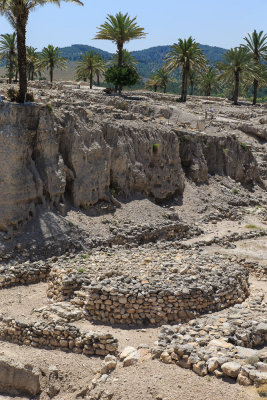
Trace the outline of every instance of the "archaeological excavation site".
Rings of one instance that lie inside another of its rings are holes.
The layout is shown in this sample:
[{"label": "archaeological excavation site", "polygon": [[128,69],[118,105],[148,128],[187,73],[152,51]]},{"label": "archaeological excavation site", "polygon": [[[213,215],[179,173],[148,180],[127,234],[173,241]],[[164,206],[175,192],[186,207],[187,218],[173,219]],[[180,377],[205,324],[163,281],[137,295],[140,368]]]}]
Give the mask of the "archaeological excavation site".
[{"label": "archaeological excavation site", "polygon": [[177,102],[177,95],[141,91],[125,91],[122,96],[109,95],[99,88],[90,89],[87,82],[58,81],[51,85],[45,81],[32,81],[28,83],[35,101],[22,104],[9,102],[4,95],[9,85],[2,84],[3,100],[0,107],[0,399],[111,400],[255,400],[267,397],[267,102],[252,106],[244,101],[237,106],[222,97],[189,96],[186,103]]}]

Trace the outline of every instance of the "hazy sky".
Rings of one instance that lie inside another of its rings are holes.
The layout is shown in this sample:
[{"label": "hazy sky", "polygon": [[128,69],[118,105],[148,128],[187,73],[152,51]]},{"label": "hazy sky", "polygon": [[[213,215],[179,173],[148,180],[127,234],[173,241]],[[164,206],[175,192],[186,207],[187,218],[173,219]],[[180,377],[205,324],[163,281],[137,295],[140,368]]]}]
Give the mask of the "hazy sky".
[{"label": "hazy sky", "polygon": [[[104,21],[108,13],[114,14],[119,11],[128,12],[131,17],[137,16],[138,24],[143,27],[148,34],[146,39],[136,40],[127,45],[128,50],[139,50],[158,45],[163,45],[175,43],[179,37],[183,38],[192,35],[199,43],[228,48],[239,45],[245,35],[255,29],[267,32],[267,0],[189,0],[185,1],[173,0],[112,0],[102,0],[96,1],[84,0],[84,7],[62,2],[61,8],[51,5],[36,8],[30,15],[27,32],[27,44],[40,49],[44,46],[51,44],[61,47],[73,44],[86,44],[109,51],[114,52],[116,47],[111,42],[92,40],[98,28]],[[10,26],[4,18],[0,16],[0,33],[12,32]]]}]

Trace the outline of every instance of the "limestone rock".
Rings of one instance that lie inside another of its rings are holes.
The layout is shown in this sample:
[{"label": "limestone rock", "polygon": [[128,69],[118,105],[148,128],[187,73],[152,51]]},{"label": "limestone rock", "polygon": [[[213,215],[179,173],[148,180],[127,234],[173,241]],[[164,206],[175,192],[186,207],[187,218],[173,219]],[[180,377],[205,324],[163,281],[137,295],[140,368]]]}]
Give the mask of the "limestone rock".
[{"label": "limestone rock", "polygon": [[233,362],[227,362],[222,365],[221,368],[224,374],[230,377],[236,378],[240,372],[241,366],[239,363]]},{"label": "limestone rock", "polygon": [[28,365],[25,368],[22,364],[13,363],[9,361],[4,358],[0,358],[0,391],[11,394],[24,394],[33,396],[37,395],[40,391],[40,376],[39,372],[32,367]]},{"label": "limestone rock", "polygon": [[122,352],[119,357],[122,362],[123,360],[123,367],[126,367],[131,366],[137,363],[140,357],[140,355],[136,349],[136,348],[129,346],[128,345]]}]

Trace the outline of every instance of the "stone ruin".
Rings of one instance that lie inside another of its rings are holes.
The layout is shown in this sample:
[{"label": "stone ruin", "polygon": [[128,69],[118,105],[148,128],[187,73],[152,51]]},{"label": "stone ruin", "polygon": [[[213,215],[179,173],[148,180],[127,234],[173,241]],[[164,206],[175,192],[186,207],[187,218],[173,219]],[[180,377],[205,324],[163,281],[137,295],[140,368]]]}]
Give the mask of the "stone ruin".
[{"label": "stone ruin", "polygon": [[[132,329],[144,326],[162,326],[157,343],[149,350],[153,358],[190,369],[201,376],[232,377],[242,385],[266,383],[266,351],[253,348],[265,345],[267,339],[266,304],[264,297],[250,292],[249,273],[266,280],[266,270],[259,265],[235,257],[216,255],[210,256],[201,254],[201,248],[214,244],[230,247],[235,241],[266,236],[266,230],[195,241],[193,245],[184,242],[201,234],[202,230],[169,213],[165,222],[160,221],[152,227],[148,223],[138,227],[110,226],[109,237],[97,241],[73,243],[70,235],[59,250],[58,242],[41,249],[30,241],[24,246],[17,242],[6,251],[6,246],[1,247],[0,289],[47,281],[47,295],[50,305],[34,310],[38,322],[28,322],[0,315],[0,340],[22,345],[48,349],[57,349],[87,356],[107,356],[104,372],[119,354],[119,342],[114,334],[83,330],[74,325],[74,321],[88,321],[109,326],[127,326]],[[140,101],[122,100],[98,94],[89,97],[86,90],[74,86],[71,96],[59,87],[49,93],[51,108],[40,103],[24,106],[4,103],[0,105],[0,157],[1,177],[0,219],[1,241],[8,241],[26,224],[34,219],[40,208],[57,212],[65,217],[68,207],[87,210],[103,201],[119,208],[119,195],[129,199],[137,192],[157,202],[163,202],[176,195],[183,195],[187,180],[197,185],[206,184],[212,176],[226,176],[245,186],[264,189],[267,175],[266,160],[262,154],[249,146],[244,146],[235,136],[222,132],[225,123],[223,115],[211,120],[209,127],[203,117],[206,109],[192,111],[195,103],[188,103],[192,110],[179,110],[174,103],[176,97],[168,96],[168,106],[163,104],[167,97],[159,94],[139,93]],[[238,120],[238,129],[266,141],[263,118],[264,108],[254,115],[233,111],[228,122],[230,127]],[[4,379],[0,374],[0,390],[10,390],[10,385],[20,393],[35,395],[41,391],[37,372],[8,364],[9,373],[32,382],[28,389]],[[48,100],[44,86],[36,83],[32,87],[39,102]],[[252,130],[249,120],[256,121]],[[246,363],[250,357],[254,360],[251,364]],[[69,232],[75,232],[75,227],[70,227]],[[132,365],[128,357],[125,364]]]}]

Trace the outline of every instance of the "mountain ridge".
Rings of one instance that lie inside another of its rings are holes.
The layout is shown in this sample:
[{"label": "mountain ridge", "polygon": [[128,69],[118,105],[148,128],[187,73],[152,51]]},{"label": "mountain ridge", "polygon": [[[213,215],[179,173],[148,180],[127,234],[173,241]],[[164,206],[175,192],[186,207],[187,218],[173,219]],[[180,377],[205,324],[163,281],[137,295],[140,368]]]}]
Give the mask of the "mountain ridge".
[{"label": "mountain ridge", "polygon": [[[163,66],[165,56],[170,50],[171,45],[162,45],[160,46],[154,46],[143,50],[133,51],[132,53],[138,63],[138,70],[141,75],[146,78],[152,75],[155,71]],[[79,61],[83,52],[91,50],[101,55],[106,61],[110,60],[113,54],[109,52],[103,50],[92,46],[80,44],[73,44],[73,45],[61,48],[60,49],[62,53],[61,55],[66,58],[70,61]],[[215,64],[216,62],[221,61],[223,56],[227,50],[223,48],[215,46],[204,45],[200,44],[200,46],[204,53],[207,58],[211,64]]]}]

